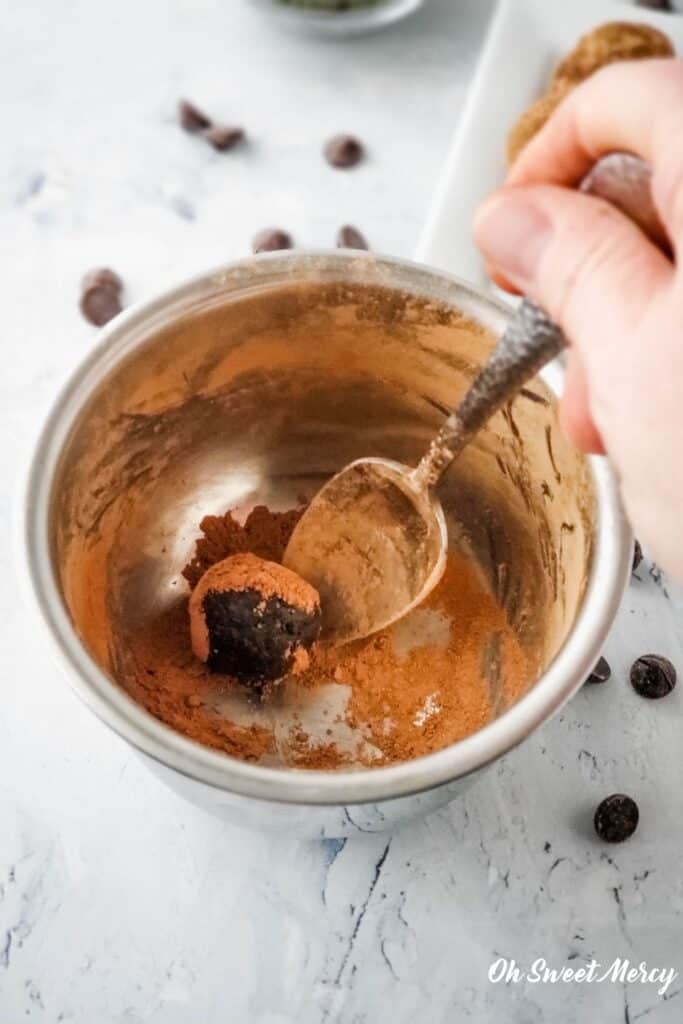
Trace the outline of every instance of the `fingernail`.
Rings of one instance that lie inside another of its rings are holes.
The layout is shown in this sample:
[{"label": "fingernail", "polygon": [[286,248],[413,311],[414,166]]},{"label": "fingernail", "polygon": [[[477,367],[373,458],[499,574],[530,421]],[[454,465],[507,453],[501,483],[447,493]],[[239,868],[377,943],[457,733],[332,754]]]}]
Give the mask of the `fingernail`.
[{"label": "fingernail", "polygon": [[499,193],[487,200],[477,213],[474,226],[475,238],[487,261],[514,284],[523,289],[534,281],[538,265],[552,234],[552,224],[545,212],[527,197],[510,190]]}]

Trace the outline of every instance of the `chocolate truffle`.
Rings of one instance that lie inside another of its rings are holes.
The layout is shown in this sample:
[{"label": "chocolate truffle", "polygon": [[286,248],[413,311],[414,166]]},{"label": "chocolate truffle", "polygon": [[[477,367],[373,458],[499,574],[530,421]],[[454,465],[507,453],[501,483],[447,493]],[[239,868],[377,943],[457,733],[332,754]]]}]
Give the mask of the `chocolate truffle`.
[{"label": "chocolate truffle", "polygon": [[214,671],[228,674],[247,684],[258,686],[291,673],[303,671],[308,665],[307,651],[320,632],[320,605],[318,592],[291,570],[250,553],[231,556],[215,564],[205,572],[191,595],[189,607],[192,646],[194,653]]}]

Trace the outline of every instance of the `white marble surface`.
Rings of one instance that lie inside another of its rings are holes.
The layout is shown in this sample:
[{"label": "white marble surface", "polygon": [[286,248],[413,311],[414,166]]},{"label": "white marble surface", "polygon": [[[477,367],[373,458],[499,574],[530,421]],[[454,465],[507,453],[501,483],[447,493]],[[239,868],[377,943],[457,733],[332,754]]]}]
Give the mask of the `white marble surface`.
[{"label": "white marble surface", "polygon": [[[77,315],[76,294],[82,270],[105,261],[123,273],[130,302],[212,263],[246,254],[252,232],[270,222],[291,229],[300,245],[329,245],[342,221],[357,223],[377,249],[409,256],[414,248],[492,5],[484,0],[431,0],[423,14],[395,31],[353,43],[319,44],[273,31],[236,0],[127,0],[106,6],[82,0],[4,4],[0,48],[3,144],[0,150],[0,257],[4,316],[0,384],[0,686],[0,1020],[175,1024],[354,1024],[475,1021],[566,1024],[588,1020],[674,1024],[683,1016],[683,789],[681,781],[681,689],[659,704],[640,701],[626,682],[629,662],[646,649],[670,655],[683,671],[681,605],[647,562],[633,581],[606,651],[615,672],[610,684],[581,691],[566,710],[443,813],[396,833],[321,844],[262,837],[219,823],[167,791],[127,749],[74,700],[52,665],[13,592],[10,544],[12,499],[23,450],[59,380],[91,347],[96,333]],[[514,957],[523,968],[542,955],[554,966],[623,957],[682,972],[662,998],[651,984],[491,985],[487,967],[497,955]],[[253,141],[243,152],[217,155],[176,129],[173,104],[185,94],[218,115],[244,122]],[[595,802],[614,790],[632,793],[641,804],[641,827],[629,844],[606,849],[590,833]],[[368,141],[370,160],[347,176],[328,169],[318,155],[323,138],[346,128]]]}]

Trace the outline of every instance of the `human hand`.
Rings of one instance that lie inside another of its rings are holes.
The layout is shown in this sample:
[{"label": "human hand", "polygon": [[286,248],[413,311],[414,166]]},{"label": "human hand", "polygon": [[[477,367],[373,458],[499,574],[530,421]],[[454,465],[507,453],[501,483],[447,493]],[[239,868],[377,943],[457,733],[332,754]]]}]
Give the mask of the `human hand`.
[{"label": "human hand", "polygon": [[[475,219],[475,237],[498,284],[531,296],[562,326],[570,342],[565,390],[560,408],[564,429],[583,451],[608,452],[620,477],[625,506],[637,532],[662,566],[683,580],[683,545],[680,522],[683,508],[683,272],[676,264],[676,253],[683,249],[683,61],[670,59],[613,64],[592,76],[569,95],[537,136],[525,148],[510,171],[506,184],[483,203]],[[650,241],[637,226],[606,201],[575,191],[580,181],[600,157],[617,150],[640,155],[653,167],[653,198],[671,246],[672,257]]]}]

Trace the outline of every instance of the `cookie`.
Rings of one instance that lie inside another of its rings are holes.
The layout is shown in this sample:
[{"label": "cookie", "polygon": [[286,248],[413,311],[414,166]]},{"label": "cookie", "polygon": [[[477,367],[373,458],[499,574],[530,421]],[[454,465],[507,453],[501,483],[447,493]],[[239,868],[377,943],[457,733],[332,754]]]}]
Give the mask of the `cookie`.
[{"label": "cookie", "polygon": [[506,153],[508,165],[511,166],[521,151],[545,124],[552,114],[572,88],[572,83],[567,80],[563,80],[555,83],[546,94],[541,97],[525,110],[514,124],[509,133],[507,139]]},{"label": "cookie", "polygon": [[659,30],[651,26],[639,23],[611,22],[602,25],[582,37],[573,49],[558,65],[553,75],[552,84],[565,81],[577,84],[587,78],[602,67],[618,61],[660,57],[669,57],[674,55],[674,48],[669,38]]},{"label": "cookie", "polygon": [[605,65],[618,61],[673,56],[674,50],[672,43],[664,33],[650,26],[638,23],[613,22],[602,25],[583,36],[572,50],[560,63],[555,70],[548,91],[524,111],[507,135],[507,161],[510,166],[525,146],[543,126],[568,93],[577,85]]}]

